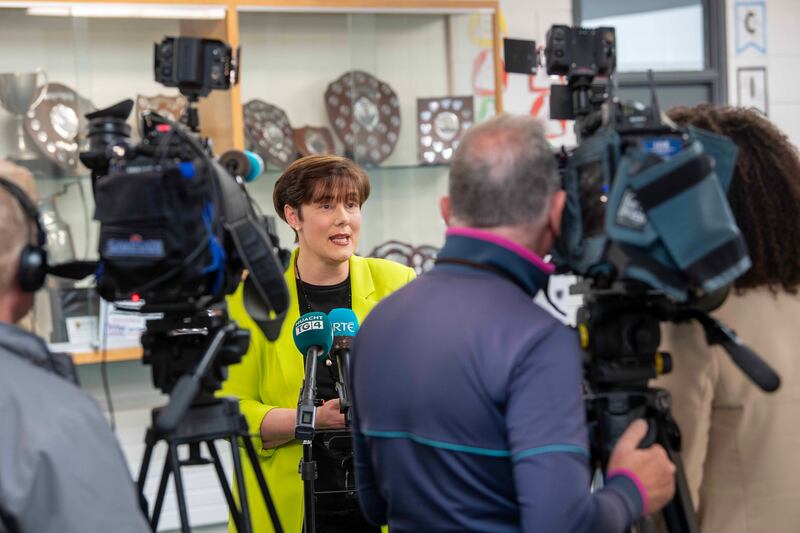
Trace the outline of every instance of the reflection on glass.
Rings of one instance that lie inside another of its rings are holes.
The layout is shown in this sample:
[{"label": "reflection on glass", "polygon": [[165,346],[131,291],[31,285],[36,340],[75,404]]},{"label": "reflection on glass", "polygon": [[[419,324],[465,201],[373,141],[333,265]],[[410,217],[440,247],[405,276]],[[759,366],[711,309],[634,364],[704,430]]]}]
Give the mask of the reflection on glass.
[{"label": "reflection on glass", "polygon": [[75,254],[73,242],[69,227],[65,221],[60,217],[55,205],[54,196],[40,200],[38,206],[41,223],[46,235],[48,261],[52,264],[57,264],[75,260]]},{"label": "reflection on glass", "polygon": [[687,71],[703,70],[705,66],[703,12],[701,0],[650,0],[646,2],[620,2],[616,0],[581,0],[581,27],[611,26],[616,28],[617,46],[617,72],[645,71],[649,69],[660,71]]}]

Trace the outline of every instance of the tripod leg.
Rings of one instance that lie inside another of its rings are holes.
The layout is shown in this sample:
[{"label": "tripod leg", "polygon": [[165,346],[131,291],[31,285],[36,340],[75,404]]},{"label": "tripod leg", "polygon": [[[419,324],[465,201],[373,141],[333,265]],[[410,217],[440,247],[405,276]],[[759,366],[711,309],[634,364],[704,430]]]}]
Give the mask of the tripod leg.
[{"label": "tripod leg", "polygon": [[234,470],[234,478],[237,484],[237,488],[241,505],[241,511],[243,519],[242,522],[243,529],[240,530],[240,533],[250,533],[252,529],[251,519],[248,504],[241,459],[239,449],[237,444],[236,437],[230,437],[229,442],[231,446]]},{"label": "tripod leg", "polygon": [[676,467],[676,491],[673,499],[662,511],[667,528],[670,533],[699,533],[700,529],[695,515],[687,482],[685,472],[680,454],[672,450],[668,449],[669,456]]},{"label": "tripod leg", "polygon": [[182,533],[190,533],[190,529],[184,491],[180,469],[177,445],[170,442],[168,445],[168,461],[174,477],[175,489],[181,522],[181,529]]},{"label": "tripod leg", "polygon": [[[242,437],[246,452],[249,459],[261,491],[263,498],[271,519],[275,533],[284,533],[274,504],[272,499],[262,470],[259,464],[255,450],[249,436],[246,435]],[[232,443],[237,442],[233,439]]]},{"label": "tripod leg", "polygon": [[156,531],[162,508],[168,482],[171,469],[169,460],[165,459],[156,499],[152,516],[150,520],[153,531]]},{"label": "tripod leg", "polygon": [[233,519],[237,532],[244,532],[242,522],[243,518],[237,506],[232,493],[222,466],[221,460],[213,440],[206,441],[209,452],[212,457],[214,466],[228,505],[229,510]]},{"label": "tripod leg", "polygon": [[146,498],[144,496],[144,488],[148,471],[149,469],[154,443],[152,442],[149,430],[146,439],[146,448],[142,460],[137,480],[137,485],[140,502],[140,506],[145,517],[149,517],[147,502]]}]

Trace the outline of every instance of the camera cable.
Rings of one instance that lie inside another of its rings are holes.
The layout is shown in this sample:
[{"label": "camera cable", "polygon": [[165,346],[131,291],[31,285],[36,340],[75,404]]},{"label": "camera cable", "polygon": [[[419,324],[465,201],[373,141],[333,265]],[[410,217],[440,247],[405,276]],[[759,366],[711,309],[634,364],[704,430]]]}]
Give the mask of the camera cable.
[{"label": "camera cable", "polygon": [[112,432],[116,433],[116,423],[113,403],[107,370],[107,346],[108,318],[109,306],[114,304],[109,303],[105,306],[105,314],[104,326],[101,335],[101,345],[100,343],[101,359],[100,365],[101,371],[101,379],[106,400]]}]

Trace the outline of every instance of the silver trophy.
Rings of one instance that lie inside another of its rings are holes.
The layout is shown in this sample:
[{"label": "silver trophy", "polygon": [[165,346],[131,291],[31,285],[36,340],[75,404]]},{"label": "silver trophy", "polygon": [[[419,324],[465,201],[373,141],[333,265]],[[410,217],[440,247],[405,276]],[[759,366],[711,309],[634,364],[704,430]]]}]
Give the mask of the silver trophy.
[{"label": "silver trophy", "polygon": [[11,160],[20,161],[28,161],[40,158],[38,153],[31,149],[27,141],[24,126],[24,116],[38,105],[45,96],[47,80],[44,71],[38,70],[34,72],[20,73],[0,73],[0,104],[9,112],[15,116],[17,131],[17,137],[16,148],[8,156]]}]

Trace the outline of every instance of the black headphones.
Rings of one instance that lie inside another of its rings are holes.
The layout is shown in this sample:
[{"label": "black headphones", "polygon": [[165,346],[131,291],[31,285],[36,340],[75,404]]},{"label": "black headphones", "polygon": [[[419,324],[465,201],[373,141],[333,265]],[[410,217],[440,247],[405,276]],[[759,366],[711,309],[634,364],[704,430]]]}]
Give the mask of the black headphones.
[{"label": "black headphones", "polygon": [[35,292],[43,286],[47,271],[47,253],[44,247],[46,243],[46,234],[42,227],[37,207],[23,190],[14,183],[0,176],[0,188],[4,189],[15,198],[29,219],[36,224],[36,243],[31,245],[31,239],[29,234],[28,242],[21,252],[19,260],[18,278],[21,289],[26,292]]}]

